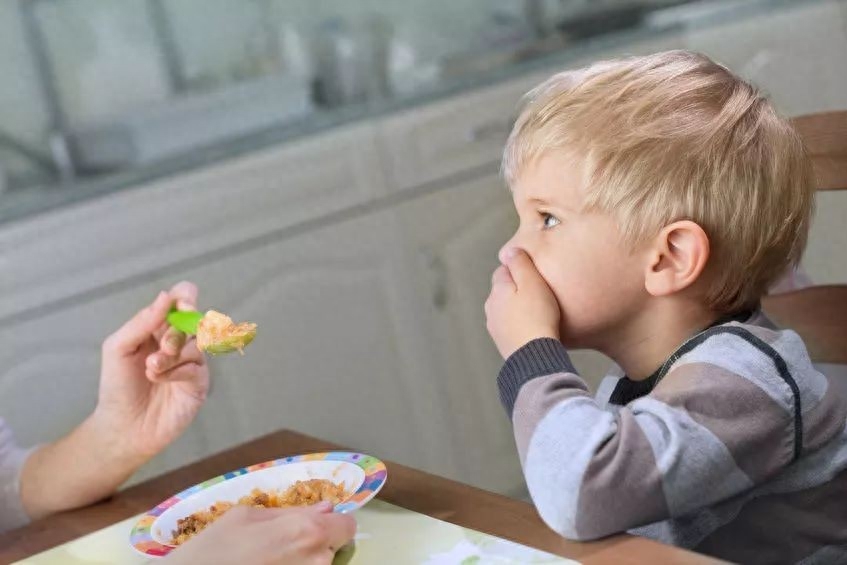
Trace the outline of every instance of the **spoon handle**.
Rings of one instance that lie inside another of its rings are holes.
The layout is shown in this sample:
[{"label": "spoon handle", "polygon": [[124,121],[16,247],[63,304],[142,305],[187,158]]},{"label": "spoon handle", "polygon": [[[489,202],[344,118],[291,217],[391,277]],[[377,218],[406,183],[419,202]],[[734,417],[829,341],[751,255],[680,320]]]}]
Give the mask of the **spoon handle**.
[{"label": "spoon handle", "polygon": [[167,316],[167,321],[169,325],[182,332],[191,335],[196,335],[199,322],[203,318],[204,314],[202,312],[192,311],[184,311],[172,310]]}]

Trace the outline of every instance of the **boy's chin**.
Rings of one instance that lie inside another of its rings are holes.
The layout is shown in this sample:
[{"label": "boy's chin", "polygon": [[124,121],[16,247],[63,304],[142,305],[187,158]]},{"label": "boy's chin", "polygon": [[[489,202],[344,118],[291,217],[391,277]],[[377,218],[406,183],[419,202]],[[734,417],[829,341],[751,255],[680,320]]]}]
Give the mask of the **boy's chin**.
[{"label": "boy's chin", "polygon": [[568,351],[594,350],[598,349],[584,343],[576,342],[577,343],[571,342],[562,341],[563,344]]},{"label": "boy's chin", "polygon": [[590,336],[582,334],[571,328],[560,328],[560,340],[567,349],[572,350],[586,350],[597,349],[597,345],[593,341]]},{"label": "boy's chin", "polygon": [[563,332],[559,335],[561,335],[560,340],[567,349],[576,350],[583,349],[587,349],[591,347],[585,343],[585,341],[574,335]]}]

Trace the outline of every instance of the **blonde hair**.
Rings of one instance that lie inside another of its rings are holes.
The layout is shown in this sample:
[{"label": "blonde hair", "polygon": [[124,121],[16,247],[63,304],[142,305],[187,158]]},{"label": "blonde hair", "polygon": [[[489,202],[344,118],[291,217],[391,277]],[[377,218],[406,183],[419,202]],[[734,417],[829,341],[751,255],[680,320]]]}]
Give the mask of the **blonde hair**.
[{"label": "blonde hair", "polygon": [[755,306],[768,287],[789,267],[799,262],[806,241],[814,197],[813,172],[799,136],[757,89],[703,55],[682,51],[671,51],[653,55],[601,62],[585,68],[557,74],[531,91],[509,137],[503,157],[503,173],[510,186],[525,167],[550,150],[569,150],[584,158],[590,174],[583,208],[613,213],[626,240],[634,245],[656,235],[665,225],[683,219],[695,221],[709,237],[711,254],[706,270],[709,287],[705,296],[709,306],[718,311],[732,311]]}]

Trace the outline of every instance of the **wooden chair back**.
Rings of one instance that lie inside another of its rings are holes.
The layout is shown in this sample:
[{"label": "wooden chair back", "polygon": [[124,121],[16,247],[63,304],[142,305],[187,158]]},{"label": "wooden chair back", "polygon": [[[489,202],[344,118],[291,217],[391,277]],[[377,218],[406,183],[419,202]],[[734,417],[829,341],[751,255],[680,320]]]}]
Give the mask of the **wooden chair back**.
[{"label": "wooden chair back", "polygon": [[[796,330],[805,341],[814,362],[847,364],[847,285],[827,285],[811,287],[766,297],[763,301],[763,309],[770,318],[780,326]],[[836,111],[796,117],[792,122],[803,139],[812,161],[816,176],[818,190],[847,190],[847,111]],[[843,261],[847,261],[846,251]]]}]

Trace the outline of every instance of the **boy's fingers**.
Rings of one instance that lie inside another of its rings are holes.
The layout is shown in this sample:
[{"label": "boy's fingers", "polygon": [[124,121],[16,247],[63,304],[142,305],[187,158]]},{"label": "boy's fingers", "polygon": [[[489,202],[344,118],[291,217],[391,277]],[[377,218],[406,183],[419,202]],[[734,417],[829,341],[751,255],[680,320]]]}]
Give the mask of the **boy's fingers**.
[{"label": "boy's fingers", "polygon": [[507,256],[507,265],[511,275],[517,288],[520,289],[526,286],[531,286],[543,281],[532,260],[526,252],[518,248],[512,248]]},{"label": "boy's fingers", "polygon": [[513,287],[515,286],[515,282],[510,272],[509,268],[501,264],[494,272],[492,276],[492,286],[503,285],[509,285]]},{"label": "boy's fingers", "polygon": [[151,305],[140,311],[104,341],[104,347],[121,354],[127,354],[135,352],[141,345],[145,343],[164,322],[172,303],[170,296],[164,292],[160,292]]}]

